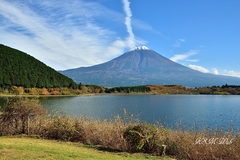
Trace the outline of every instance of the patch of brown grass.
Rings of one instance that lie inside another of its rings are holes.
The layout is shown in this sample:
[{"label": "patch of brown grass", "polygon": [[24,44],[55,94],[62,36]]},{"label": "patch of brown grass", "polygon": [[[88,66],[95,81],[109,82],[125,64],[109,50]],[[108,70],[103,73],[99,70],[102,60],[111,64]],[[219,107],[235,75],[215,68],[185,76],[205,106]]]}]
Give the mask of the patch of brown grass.
[{"label": "patch of brown grass", "polygon": [[98,120],[89,119],[85,117],[81,119],[83,125],[83,129],[85,132],[85,141],[87,144],[94,145],[100,145],[117,150],[122,151],[126,151],[127,149],[125,140],[123,137],[123,132],[127,125],[128,124],[123,123],[123,122],[119,117],[109,121],[105,120],[104,121]]},{"label": "patch of brown grass", "polygon": [[190,131],[170,130],[165,136],[165,143],[168,147],[166,153],[168,155],[172,155],[182,159],[205,160],[212,159],[230,159],[235,160],[240,159],[240,140],[239,133],[233,133],[232,129],[230,132],[220,131],[217,129],[214,131],[208,129],[204,129],[201,131],[196,132],[194,131]]}]

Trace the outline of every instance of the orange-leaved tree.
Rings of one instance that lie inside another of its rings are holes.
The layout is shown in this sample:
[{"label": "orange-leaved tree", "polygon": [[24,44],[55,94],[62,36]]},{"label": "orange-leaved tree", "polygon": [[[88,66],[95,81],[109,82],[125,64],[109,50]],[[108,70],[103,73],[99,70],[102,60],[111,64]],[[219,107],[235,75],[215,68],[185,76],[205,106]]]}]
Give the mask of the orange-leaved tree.
[{"label": "orange-leaved tree", "polygon": [[41,94],[44,95],[45,95],[49,94],[48,90],[46,88],[42,88],[41,90]]}]

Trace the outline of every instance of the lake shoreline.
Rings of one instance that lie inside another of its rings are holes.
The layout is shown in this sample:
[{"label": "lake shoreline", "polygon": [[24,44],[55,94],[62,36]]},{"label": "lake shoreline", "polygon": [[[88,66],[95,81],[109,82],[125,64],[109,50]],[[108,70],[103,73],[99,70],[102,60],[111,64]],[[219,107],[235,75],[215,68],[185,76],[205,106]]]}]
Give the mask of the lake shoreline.
[{"label": "lake shoreline", "polygon": [[0,97],[71,97],[86,96],[93,96],[97,94],[88,94],[74,95],[28,95],[22,94],[24,95],[0,95]]},{"label": "lake shoreline", "polygon": [[139,92],[135,92],[133,93],[86,93],[80,94],[74,95],[76,94],[62,95],[50,95],[52,94],[46,95],[35,95],[21,94],[17,95],[9,94],[0,94],[0,97],[71,97],[88,96],[95,96],[108,95],[119,96],[124,95],[122,96],[129,95],[212,95],[210,94],[185,94],[187,93],[183,94],[164,94],[149,92],[145,92],[141,93]]}]

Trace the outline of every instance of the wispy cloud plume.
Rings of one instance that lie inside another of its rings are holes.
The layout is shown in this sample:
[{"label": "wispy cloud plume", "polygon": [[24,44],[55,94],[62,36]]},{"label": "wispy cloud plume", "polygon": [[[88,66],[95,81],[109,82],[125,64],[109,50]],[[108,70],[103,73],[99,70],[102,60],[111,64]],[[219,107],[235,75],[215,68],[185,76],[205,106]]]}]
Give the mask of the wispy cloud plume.
[{"label": "wispy cloud plume", "polygon": [[[144,44],[147,42],[139,38],[136,38],[132,30],[131,21],[131,15],[130,2],[126,0],[123,1],[126,16],[122,13],[111,10],[98,3],[94,2],[74,0],[70,3],[66,1],[59,1],[55,0],[49,1],[32,1],[10,0],[1,0],[0,7],[0,43],[16,48],[30,54],[41,61],[58,70],[88,66],[105,62],[123,53],[125,49],[133,47],[137,44]],[[126,37],[121,37],[122,35],[104,25],[101,25],[103,18],[105,23],[114,23],[122,27],[125,19],[125,24],[129,35]]]},{"label": "wispy cloud plume", "polygon": [[187,52],[182,54],[177,54],[175,55],[171,58],[169,59],[175,62],[186,60],[189,61],[197,61],[195,60],[189,60],[188,58],[193,55],[197,54],[199,52],[196,50],[191,50]]},{"label": "wispy cloud plume", "polygon": [[204,73],[208,73],[209,71],[209,70],[201,66],[194,65],[190,64],[189,66],[190,68]]},{"label": "wispy cloud plume", "polygon": [[[106,28],[101,27],[95,24],[92,19],[93,19],[102,12],[115,12],[99,6],[99,4],[82,2],[75,1],[74,5],[65,2],[61,3],[57,1],[43,1],[43,3],[38,2],[30,3],[30,1],[19,1],[11,2],[2,0],[0,4],[0,13],[2,22],[1,23],[0,31],[1,33],[0,38],[2,43],[21,50],[30,54],[47,64],[56,69],[65,69],[91,65],[102,62],[109,57],[111,57],[120,53],[112,52],[104,52],[105,48],[113,41],[116,33]],[[98,13],[89,12],[90,8],[98,8]],[[85,56],[87,52],[89,56]]]},{"label": "wispy cloud plume", "polygon": [[123,7],[126,14],[125,20],[125,24],[127,29],[128,34],[129,32],[129,37],[127,39],[127,44],[130,48],[135,47],[136,43],[135,45],[135,38],[132,28],[131,21],[132,13],[130,7],[130,2],[127,0],[122,0],[123,4]]}]

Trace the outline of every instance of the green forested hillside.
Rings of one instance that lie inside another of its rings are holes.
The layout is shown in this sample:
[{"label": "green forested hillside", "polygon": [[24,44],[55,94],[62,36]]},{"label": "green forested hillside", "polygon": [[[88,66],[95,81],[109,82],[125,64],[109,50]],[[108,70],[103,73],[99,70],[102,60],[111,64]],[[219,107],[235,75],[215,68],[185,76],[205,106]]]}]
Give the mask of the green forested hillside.
[{"label": "green forested hillside", "polygon": [[26,88],[35,87],[41,88],[46,87],[64,87],[75,88],[76,86],[75,82],[71,79],[63,75],[31,56],[25,53],[15,49],[0,44],[0,88],[8,88],[14,85],[15,86],[21,86]]}]

